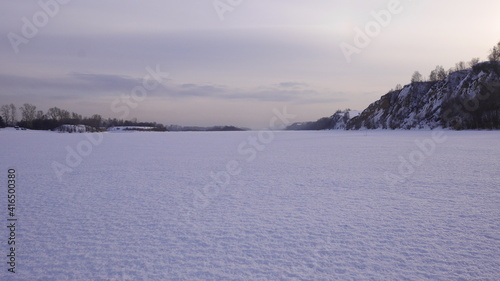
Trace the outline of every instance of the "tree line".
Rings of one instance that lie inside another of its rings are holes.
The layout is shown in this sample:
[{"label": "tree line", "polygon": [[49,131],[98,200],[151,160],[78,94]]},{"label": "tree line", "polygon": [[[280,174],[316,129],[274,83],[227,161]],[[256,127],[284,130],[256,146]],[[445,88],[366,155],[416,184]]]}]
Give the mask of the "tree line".
[{"label": "tree line", "polygon": [[79,114],[55,107],[49,108],[46,113],[39,109],[38,111],[36,106],[25,102],[19,109],[21,116],[21,120],[17,120],[18,114],[17,108],[14,104],[4,105],[0,106],[0,127],[13,126],[11,127],[17,126],[34,130],[53,130],[63,125],[83,125],[95,128],[96,131],[100,130],[104,130],[110,127],[119,126],[153,127],[156,131],[167,131],[164,125],[154,122],[140,122],[135,119],[131,120],[113,119],[109,118],[105,120],[100,114],[95,114],[89,117],[86,117]]},{"label": "tree line", "polygon": [[[432,82],[440,81],[446,79],[451,73],[468,69],[472,68],[476,65],[480,63],[480,58],[474,58],[467,62],[461,61],[455,64],[455,66],[451,68],[446,71],[443,66],[439,65],[429,74],[428,78],[426,78],[418,71],[414,72],[411,78],[411,83],[431,81]],[[488,56],[488,60],[492,62],[500,61],[500,40],[490,51],[490,53]],[[398,84],[394,90],[401,90],[402,88],[401,84]]]},{"label": "tree line", "polygon": [[451,73],[468,69],[472,68],[480,62],[480,58],[474,58],[467,62],[461,61],[455,64],[455,66],[446,71],[443,66],[439,65],[429,74],[428,79],[425,79],[423,75],[419,71],[415,71],[412,76],[411,81],[412,83],[419,82],[432,81],[430,82],[440,81],[446,79]]}]

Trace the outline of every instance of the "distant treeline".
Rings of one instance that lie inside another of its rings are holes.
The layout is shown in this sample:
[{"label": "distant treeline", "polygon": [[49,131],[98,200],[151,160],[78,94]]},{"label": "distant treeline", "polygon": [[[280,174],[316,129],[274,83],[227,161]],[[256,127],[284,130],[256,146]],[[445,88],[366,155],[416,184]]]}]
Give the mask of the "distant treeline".
[{"label": "distant treeline", "polygon": [[153,127],[155,131],[167,131],[164,125],[154,122],[140,122],[135,119],[131,120],[113,119],[109,118],[105,120],[100,114],[95,114],[90,117],[85,117],[79,114],[55,107],[51,108],[46,112],[37,109],[35,105],[27,103],[20,107],[21,119],[19,122],[17,117],[17,107],[13,104],[0,106],[0,127],[13,126],[17,126],[34,130],[53,130],[63,125],[83,125],[94,128],[96,131],[108,129],[109,127],[120,126]]},{"label": "distant treeline", "polygon": [[[21,107],[17,108],[14,104],[4,105],[0,107],[0,128],[17,126],[28,129],[35,130],[57,130],[61,131],[76,130],[78,129],[67,129],[72,127],[65,127],[62,125],[84,125],[87,132],[104,131],[112,127],[131,127],[123,130],[146,131],[239,131],[248,130],[232,126],[196,127],[186,127],[175,125],[170,125],[167,127],[162,124],[154,122],[141,122],[136,119],[126,120],[113,118],[104,119],[101,115],[97,114],[88,117],[56,107],[51,108],[46,112],[37,109],[35,105],[26,103]],[[22,119],[18,122],[18,108]],[[143,127],[148,129],[141,129]]]}]

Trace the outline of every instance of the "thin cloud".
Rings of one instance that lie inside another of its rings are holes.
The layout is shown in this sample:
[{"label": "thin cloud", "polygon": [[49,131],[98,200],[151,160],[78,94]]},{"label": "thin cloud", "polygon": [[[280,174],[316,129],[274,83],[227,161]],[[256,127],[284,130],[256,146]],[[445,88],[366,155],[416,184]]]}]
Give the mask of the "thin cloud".
[{"label": "thin cloud", "polygon": [[129,89],[129,90],[141,83],[143,80],[130,77],[120,75],[98,74],[81,73],[73,72],[69,76],[77,80],[81,83],[91,87],[92,90],[107,91],[115,91],[119,90],[121,91]]},{"label": "thin cloud", "polygon": [[[32,77],[0,74],[1,92],[5,94],[30,96],[42,94],[49,100],[67,99],[77,97],[114,97],[124,94],[128,94],[133,88],[142,83],[142,79],[121,75],[117,75],[73,72],[61,77],[44,79]],[[345,99],[323,97],[321,93],[308,87],[308,84],[300,82],[284,82],[274,85],[242,90],[222,85],[216,85],[189,83],[176,84],[174,80],[170,80],[153,91],[148,93],[150,97],[184,99],[195,98],[204,98],[216,100],[248,100],[266,102],[291,102],[303,104],[332,101],[345,101]]]},{"label": "thin cloud", "polygon": [[296,82],[282,82],[278,84],[280,87],[287,88],[298,88],[306,87],[310,86],[306,83]]}]

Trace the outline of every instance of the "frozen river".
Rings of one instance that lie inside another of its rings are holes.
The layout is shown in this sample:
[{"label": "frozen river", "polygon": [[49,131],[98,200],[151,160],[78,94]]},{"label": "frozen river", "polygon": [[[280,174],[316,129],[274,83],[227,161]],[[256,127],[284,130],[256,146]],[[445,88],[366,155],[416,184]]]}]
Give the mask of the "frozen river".
[{"label": "frozen river", "polygon": [[[498,280],[500,274],[500,132],[406,131],[236,132],[190,133],[135,133],[69,134],[5,130],[0,130],[0,155],[1,219],[4,223],[0,231],[1,280]],[[6,183],[9,169],[15,169],[16,187],[15,273],[9,272],[9,237]]]}]

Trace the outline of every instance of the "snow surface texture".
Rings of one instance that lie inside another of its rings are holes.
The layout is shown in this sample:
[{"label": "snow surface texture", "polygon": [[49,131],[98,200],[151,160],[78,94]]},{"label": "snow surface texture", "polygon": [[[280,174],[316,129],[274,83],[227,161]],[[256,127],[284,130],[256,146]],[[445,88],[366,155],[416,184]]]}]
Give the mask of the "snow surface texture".
[{"label": "snow surface texture", "polygon": [[[0,280],[496,280],[500,275],[500,195],[499,186],[500,132],[444,132],[448,138],[425,157],[403,183],[391,187],[384,175],[388,173],[398,175],[398,166],[419,149],[414,140],[431,139],[431,131],[363,131],[273,132],[252,154],[247,137],[258,137],[258,132],[104,134],[103,141],[76,167],[58,180],[51,166],[55,161],[64,165],[68,147],[75,149],[87,137],[83,134],[62,134],[43,132],[0,130],[1,219],[5,225],[7,216],[5,183],[8,168],[16,167],[18,178],[17,274],[7,272],[7,227],[0,227],[2,266]],[[237,164],[240,170],[218,191],[203,189],[215,181],[209,174],[226,172],[228,163]]]}]

